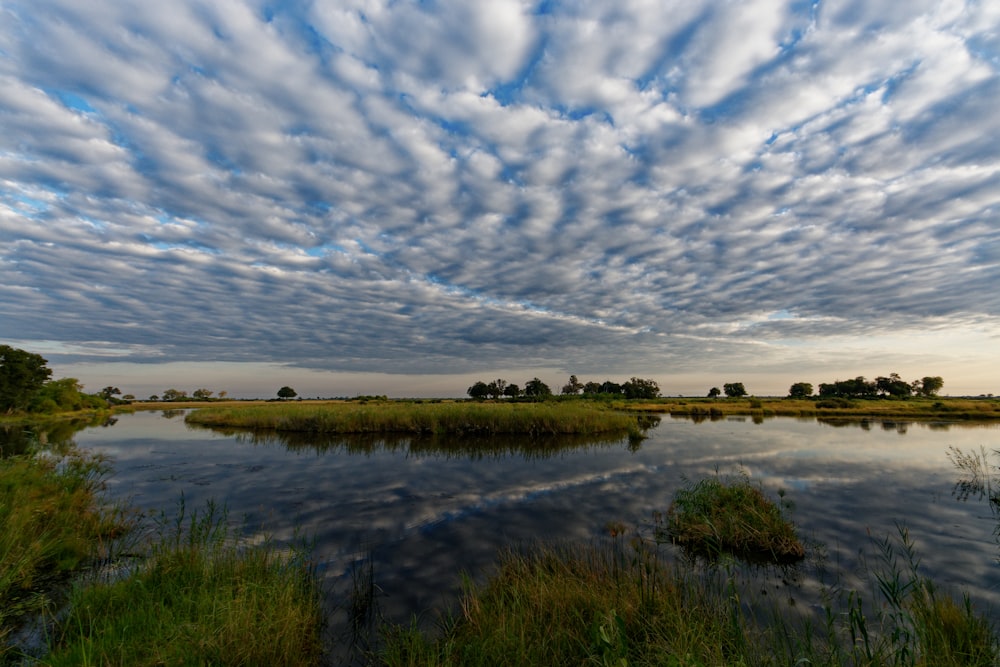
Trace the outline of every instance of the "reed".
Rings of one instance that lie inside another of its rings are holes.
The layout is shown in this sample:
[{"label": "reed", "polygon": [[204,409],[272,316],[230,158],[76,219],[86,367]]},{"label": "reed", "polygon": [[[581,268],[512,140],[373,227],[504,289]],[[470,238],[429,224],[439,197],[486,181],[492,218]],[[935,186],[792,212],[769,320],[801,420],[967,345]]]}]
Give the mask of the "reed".
[{"label": "reed", "polygon": [[186,422],[200,426],[317,433],[390,433],[495,435],[500,434],[546,435],[553,434],[592,434],[614,432],[637,434],[642,430],[636,416],[590,403],[577,402],[527,403],[428,403],[394,402],[360,403],[296,404],[276,403],[256,406],[203,408],[186,416]]},{"label": "reed", "polygon": [[100,497],[102,480],[108,469],[102,458],[73,450],[61,457],[38,452],[0,459],[0,655],[12,652],[6,640],[13,630],[30,615],[52,611],[58,588],[72,574],[93,560],[107,554],[113,540],[128,530],[128,522],[121,509],[102,504]]},{"label": "reed", "polygon": [[321,654],[322,609],[314,574],[305,550],[281,549],[269,542],[257,547],[240,547],[236,533],[227,527],[225,514],[210,503],[202,514],[194,513],[186,520],[183,511],[172,529],[161,533],[145,562],[129,576],[112,581],[94,581],[76,588],[69,601],[69,616],[61,622],[45,664],[53,667],[87,665],[319,665]]},{"label": "reed", "polygon": [[379,660],[390,667],[454,665],[740,665],[746,667],[784,667],[788,665],[993,667],[1000,658],[995,630],[985,618],[974,611],[967,597],[959,604],[916,573],[912,545],[904,529],[897,539],[879,543],[877,561],[868,572],[875,589],[869,598],[857,591],[837,591],[826,599],[819,620],[790,615],[771,597],[755,593],[761,586],[739,587],[727,567],[702,568],[686,560],[669,563],[641,539],[616,539],[588,546],[560,547],[545,545],[503,552],[495,575],[478,587],[467,580],[460,610],[444,619],[436,636],[405,626],[388,627]]},{"label": "reed", "polygon": [[793,524],[785,517],[781,506],[771,500],[744,474],[731,479],[724,479],[718,476],[705,478],[677,491],[665,517],[657,524],[657,535],[662,539],[669,540],[699,555],[715,558],[724,553],[729,553],[747,560],[780,563],[792,563],[805,557],[804,547],[798,538]]}]

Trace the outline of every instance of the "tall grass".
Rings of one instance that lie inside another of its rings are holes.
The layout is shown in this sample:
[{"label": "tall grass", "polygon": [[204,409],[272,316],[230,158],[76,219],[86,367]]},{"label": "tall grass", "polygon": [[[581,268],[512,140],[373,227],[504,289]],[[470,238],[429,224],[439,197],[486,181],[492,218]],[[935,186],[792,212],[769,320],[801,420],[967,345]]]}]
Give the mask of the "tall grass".
[{"label": "tall grass", "polygon": [[52,610],[56,589],[69,575],[96,558],[106,555],[113,540],[129,528],[124,513],[117,508],[103,505],[99,497],[103,477],[107,470],[106,462],[99,457],[73,451],[62,457],[36,453],[0,459],[0,653],[6,652],[6,638],[26,615]]},{"label": "tall grass", "polygon": [[185,418],[188,423],[210,427],[232,427],[269,430],[320,433],[357,433],[510,434],[542,435],[547,434],[589,434],[615,432],[638,434],[641,430],[637,417],[590,403],[578,402],[543,403],[432,403],[380,402],[369,403],[290,404],[278,403],[257,406],[204,408],[193,412]]},{"label": "tall grass", "polygon": [[195,513],[185,520],[183,509],[173,529],[161,532],[146,562],[128,577],[112,581],[96,581],[76,588],[69,601],[69,615],[62,624],[44,664],[53,666],[108,665],[317,665],[321,655],[322,609],[314,574],[304,550],[284,551],[271,544],[241,549],[235,533],[227,527],[225,516],[210,503],[203,514]]},{"label": "tall grass", "polygon": [[995,628],[973,609],[967,596],[958,604],[918,574],[909,536],[902,530],[898,538],[878,544],[878,562],[869,572],[875,590],[869,598],[856,591],[841,591],[828,597],[820,620],[786,615],[772,599],[735,585],[727,569],[713,566],[701,570],[692,560],[668,563],[643,540],[616,540],[586,547],[537,546],[529,550],[504,552],[497,573],[480,587],[467,582],[460,610],[443,621],[439,634],[433,637],[412,627],[389,627],[380,659],[389,666],[450,665],[729,665],[783,667],[790,665],[855,666],[993,666],[1000,658]]},{"label": "tall grass", "polygon": [[657,534],[663,539],[672,541],[697,554],[713,558],[723,553],[729,553],[748,560],[781,563],[795,562],[805,557],[805,550],[791,522],[784,514],[782,506],[772,501],[745,474],[726,480],[718,476],[704,478],[677,491],[665,517],[658,521]]}]

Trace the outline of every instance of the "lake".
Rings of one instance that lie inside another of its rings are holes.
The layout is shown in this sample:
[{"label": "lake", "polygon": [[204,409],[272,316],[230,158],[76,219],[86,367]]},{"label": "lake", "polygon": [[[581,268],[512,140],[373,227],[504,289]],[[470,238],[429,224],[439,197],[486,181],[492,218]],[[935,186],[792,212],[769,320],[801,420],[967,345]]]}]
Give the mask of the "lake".
[{"label": "lake", "polygon": [[462,570],[480,580],[489,573],[499,547],[541,539],[584,542],[601,539],[610,523],[622,523],[648,532],[653,512],[666,510],[674,492],[686,482],[710,475],[745,473],[776,500],[780,489],[794,505],[791,517],[813,548],[810,566],[781,592],[789,598],[806,597],[819,572],[846,585],[871,590],[859,577],[861,559],[873,555],[873,540],[896,535],[899,522],[908,527],[921,559],[921,570],[942,586],[969,591],[978,609],[1000,617],[1000,551],[996,535],[998,520],[985,498],[956,499],[956,483],[964,476],[948,458],[949,446],[972,452],[1000,450],[1000,427],[992,425],[853,421],[835,425],[810,419],[772,418],[760,422],[736,417],[700,422],[664,416],[637,448],[624,438],[592,442],[501,440],[461,443],[408,438],[285,440],[189,428],[178,411],[121,414],[112,426],[87,428],[73,436],[78,445],[109,455],[114,470],[108,481],[108,494],[144,510],[176,512],[182,493],[188,510],[202,507],[210,498],[227,507],[232,518],[245,520],[246,532],[288,541],[297,533],[310,537],[333,603],[341,600],[355,566],[371,559],[383,615],[401,623],[422,612],[426,623],[456,600]]}]

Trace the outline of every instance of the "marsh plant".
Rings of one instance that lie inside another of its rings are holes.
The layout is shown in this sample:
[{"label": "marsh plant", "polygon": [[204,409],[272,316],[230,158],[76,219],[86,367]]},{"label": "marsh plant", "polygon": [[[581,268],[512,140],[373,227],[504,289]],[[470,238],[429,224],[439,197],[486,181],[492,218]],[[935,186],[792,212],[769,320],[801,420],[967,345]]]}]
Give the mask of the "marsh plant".
[{"label": "marsh plant", "polygon": [[692,553],[712,559],[728,553],[747,560],[780,563],[797,562],[805,557],[805,548],[796,533],[795,527],[786,515],[790,503],[782,496],[780,504],[768,498],[760,486],[753,483],[745,473],[728,479],[717,475],[688,483],[676,493],[666,515],[655,515],[657,539],[680,545]]},{"label": "marsh plant", "polygon": [[415,625],[388,627],[380,660],[388,665],[728,665],[783,667],[788,665],[857,666],[994,666],[1000,658],[995,628],[974,610],[968,596],[957,602],[918,573],[918,561],[907,531],[901,527],[898,536],[876,543],[876,556],[868,572],[871,592],[828,588],[819,617],[791,614],[774,598],[735,583],[732,569],[708,561],[666,558],[663,545],[615,531],[616,538],[589,545],[538,545],[503,552],[495,575],[480,586],[465,579],[465,591],[458,611],[444,618],[436,634],[420,632]]},{"label": "marsh plant", "polygon": [[147,557],[130,575],[110,581],[92,581],[76,587],[69,600],[69,614],[60,624],[44,663],[51,666],[68,665],[318,665],[322,652],[322,607],[314,570],[305,548],[281,547],[268,540],[256,546],[242,544],[236,531],[228,525],[226,513],[210,502],[202,512],[187,513],[182,502],[177,518],[170,523],[161,522]]}]

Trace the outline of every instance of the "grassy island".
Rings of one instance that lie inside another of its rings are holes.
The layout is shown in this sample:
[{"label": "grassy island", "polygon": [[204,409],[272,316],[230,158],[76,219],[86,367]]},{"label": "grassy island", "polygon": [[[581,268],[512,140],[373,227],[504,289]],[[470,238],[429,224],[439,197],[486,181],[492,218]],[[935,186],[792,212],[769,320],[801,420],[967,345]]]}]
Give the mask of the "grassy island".
[{"label": "grassy island", "polygon": [[601,405],[587,402],[497,403],[460,402],[448,403],[422,403],[384,401],[368,403],[275,403],[260,405],[202,408],[186,416],[187,423],[209,427],[318,433],[387,433],[496,435],[503,434],[544,435],[594,434],[618,432],[632,436],[641,434],[640,421],[636,416]]}]

